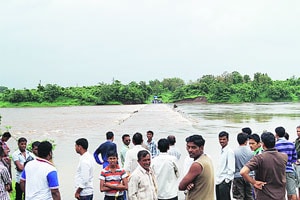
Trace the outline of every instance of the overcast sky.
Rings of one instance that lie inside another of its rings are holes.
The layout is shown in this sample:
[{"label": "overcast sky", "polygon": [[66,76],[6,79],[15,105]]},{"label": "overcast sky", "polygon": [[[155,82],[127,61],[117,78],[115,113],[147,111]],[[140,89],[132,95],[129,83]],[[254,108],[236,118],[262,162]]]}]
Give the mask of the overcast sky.
[{"label": "overcast sky", "polygon": [[96,85],[101,82],[111,83],[113,79],[119,80],[124,84],[134,81],[146,81],[158,79],[178,77],[187,82],[196,80],[204,75],[220,75],[224,72],[238,71],[243,75],[248,74],[252,79],[255,72],[267,73],[273,80],[283,80],[293,76],[300,77],[300,0],[287,1],[277,0],[254,0],[250,1],[236,0],[209,1],[205,0],[67,0],[10,0],[0,2],[0,85],[12,88],[36,88],[40,80],[44,84],[56,84],[64,87],[71,86],[85,86]]}]

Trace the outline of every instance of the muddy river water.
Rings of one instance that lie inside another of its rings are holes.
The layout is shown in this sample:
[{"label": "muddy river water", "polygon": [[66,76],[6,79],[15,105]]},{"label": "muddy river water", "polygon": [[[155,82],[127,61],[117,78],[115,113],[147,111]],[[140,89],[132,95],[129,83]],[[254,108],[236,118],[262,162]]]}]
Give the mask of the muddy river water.
[{"label": "muddy river water", "polygon": [[[127,133],[131,135],[136,132],[141,132],[146,139],[146,131],[150,130],[154,131],[154,138],[156,141],[171,134],[175,135],[177,139],[177,148],[179,148],[182,154],[179,165],[182,171],[183,165],[183,161],[187,154],[185,148],[185,139],[188,135],[195,134],[200,134],[206,139],[205,152],[213,158],[215,168],[217,168],[217,162],[220,152],[220,147],[217,136],[219,132],[224,130],[230,133],[230,140],[229,145],[233,148],[237,147],[236,135],[240,132],[242,127],[248,126],[256,133],[261,133],[265,130],[273,132],[277,126],[284,126],[289,134],[292,141],[296,138],[296,126],[300,124],[300,103],[269,103],[267,104],[178,104],[175,110],[172,105],[164,104],[138,105],[106,106],[90,106],[42,108],[0,108],[0,114],[2,117],[1,131],[5,131],[5,126],[11,126],[10,132],[15,136],[7,142],[11,149],[11,153],[17,149],[17,143],[15,139],[22,136],[27,138],[28,142],[39,140],[52,139],[56,144],[53,161],[58,170],[62,199],[69,200],[74,199],[74,176],[79,158],[74,149],[74,144],[75,140],[81,137],[87,138],[90,144],[89,150],[92,154],[101,142],[105,142],[105,132],[112,131],[115,133],[115,143],[120,147],[122,134]],[[95,185],[94,199],[102,199],[103,195],[99,190],[99,182],[98,178],[101,168],[101,166],[95,164],[95,172],[94,187]],[[183,194],[179,193],[180,200],[183,198]]]}]

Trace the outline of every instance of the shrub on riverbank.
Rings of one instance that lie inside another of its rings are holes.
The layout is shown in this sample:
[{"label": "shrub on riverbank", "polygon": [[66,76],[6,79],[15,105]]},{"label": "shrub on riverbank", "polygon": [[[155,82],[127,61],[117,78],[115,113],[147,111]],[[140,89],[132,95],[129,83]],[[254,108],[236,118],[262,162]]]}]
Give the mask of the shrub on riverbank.
[{"label": "shrub on riverbank", "polygon": [[231,103],[254,102],[296,101],[300,101],[300,78],[293,77],[282,81],[277,80],[273,81],[267,74],[259,73],[255,73],[252,81],[249,75],[243,75],[235,71],[231,73],[226,72],[219,76],[205,75],[195,81],[190,81],[187,85],[181,78],[166,78],[161,81],[157,80],[146,82],[142,81],[138,83],[132,82],[126,85],[115,79],[112,84],[107,84],[101,83],[95,86],[71,87],[64,88],[54,84],[38,85],[36,89],[28,89],[18,90],[5,87],[0,91],[0,107],[29,107],[60,106],[95,105],[143,104],[152,102],[154,96],[158,96],[165,103],[171,103],[187,99],[191,99],[199,97],[204,97],[210,103]]}]

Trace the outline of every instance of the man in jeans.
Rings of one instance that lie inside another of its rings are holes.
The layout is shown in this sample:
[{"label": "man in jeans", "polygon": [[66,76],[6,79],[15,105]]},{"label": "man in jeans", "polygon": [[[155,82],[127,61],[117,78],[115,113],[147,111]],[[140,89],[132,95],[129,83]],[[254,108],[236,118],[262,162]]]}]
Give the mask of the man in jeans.
[{"label": "man in jeans", "polygon": [[297,160],[297,154],[295,146],[293,143],[285,139],[285,129],[282,127],[277,127],[275,130],[277,141],[275,147],[278,151],[279,152],[284,153],[288,155],[288,161],[286,167],[286,188],[287,192],[288,200],[297,200],[297,196],[296,185],[297,185],[294,170],[292,164],[296,162]]}]

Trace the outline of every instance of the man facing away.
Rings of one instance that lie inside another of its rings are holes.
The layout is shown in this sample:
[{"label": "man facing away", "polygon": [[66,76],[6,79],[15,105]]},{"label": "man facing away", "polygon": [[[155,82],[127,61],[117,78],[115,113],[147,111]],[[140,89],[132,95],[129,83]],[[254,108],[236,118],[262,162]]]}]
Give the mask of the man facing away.
[{"label": "man facing away", "polygon": [[153,159],[152,162],[152,168],[155,175],[157,179],[158,191],[158,200],[176,200],[178,199],[178,195],[177,182],[179,175],[178,167],[176,163],[176,159],[175,157],[168,154],[167,152],[169,148],[169,142],[167,139],[163,138],[158,141],[158,149],[160,150],[160,154]]},{"label": "man facing away", "polygon": [[122,135],[122,142],[123,142],[120,153],[120,157],[122,166],[124,166],[126,154],[130,147],[129,146],[131,141],[130,136],[129,134],[126,134]]},{"label": "man facing away", "polygon": [[247,127],[245,127],[241,129],[243,133],[246,133],[249,137],[252,133],[252,132],[251,128]]},{"label": "man facing away", "polygon": [[254,133],[255,134],[251,134],[249,137],[249,144],[250,148],[253,152],[254,155],[257,155],[262,153],[263,152],[263,148],[261,146],[260,136],[258,134]]},{"label": "man facing away", "polygon": [[27,145],[27,139],[23,137],[22,137],[18,139],[18,150],[17,150],[12,154],[12,158],[14,163],[16,167],[16,182],[15,187],[16,195],[15,200],[22,200],[24,195],[24,192],[21,190],[20,185],[20,180],[21,174],[24,169],[24,163],[34,159],[34,155],[26,149]]},{"label": "man facing away", "polygon": [[156,179],[152,170],[150,166],[151,166],[151,156],[149,151],[145,150],[140,150],[137,155],[138,159],[138,165],[129,178],[128,187],[128,199],[131,200],[157,200],[157,186]]},{"label": "man facing away", "polygon": [[177,138],[173,135],[169,135],[167,138],[169,142],[170,146],[169,147],[168,154],[176,157],[178,161],[179,160],[180,160],[181,155],[180,151],[175,147],[176,139]]},{"label": "man facing away", "polygon": [[27,163],[22,173],[21,178],[20,184],[23,191],[25,191],[25,200],[60,200],[61,198],[59,190],[59,186],[57,173],[56,169],[50,161],[52,158],[52,144],[47,141],[42,141],[38,147],[38,157],[35,159]]},{"label": "man facing away", "polygon": [[278,151],[279,152],[287,154],[288,157],[288,161],[286,167],[286,188],[287,192],[288,200],[297,200],[297,196],[296,185],[297,187],[296,179],[293,167],[292,165],[297,161],[297,154],[295,146],[291,141],[286,140],[285,135],[285,129],[282,127],[277,127],[275,130],[277,141],[275,145],[275,147]]},{"label": "man facing away", "polygon": [[92,200],[93,198],[93,184],[94,164],[94,160],[92,156],[88,151],[88,140],[85,138],[80,138],[76,140],[75,145],[75,150],[80,156],[79,162],[76,173],[75,178],[75,190],[76,188],[75,194],[75,198],[79,200]]},{"label": "man facing away", "polygon": [[193,135],[186,138],[186,148],[190,157],[194,159],[194,161],[191,166],[188,172],[181,181],[179,185],[179,190],[188,190],[187,200],[214,200],[214,172],[213,165],[211,160],[204,152],[204,147],[205,141],[201,135]]},{"label": "man facing away", "polygon": [[239,200],[253,200],[252,193],[252,187],[249,182],[245,181],[243,177],[240,175],[240,171],[245,164],[253,157],[253,153],[252,152],[247,144],[248,138],[248,134],[246,133],[239,133],[237,136],[237,140],[239,144],[239,147],[234,150],[235,158],[235,172],[234,176],[232,192],[233,194],[233,198]]},{"label": "man facing away", "polygon": [[149,151],[150,151],[152,159],[153,158],[158,155],[158,152],[156,144],[154,140],[153,139],[154,134],[153,131],[149,130],[148,132],[147,130],[147,146]]},{"label": "man facing away", "polygon": [[142,134],[138,132],[134,134],[132,138],[132,141],[134,145],[134,147],[128,150],[126,154],[125,159],[124,168],[129,175],[135,170],[138,165],[137,156],[138,152],[141,150],[146,150],[144,149],[146,148],[142,147],[143,139]]},{"label": "man facing away", "polygon": [[[117,147],[115,143],[113,143],[114,137],[114,136],[113,132],[110,131],[106,133],[106,137],[107,141],[103,143],[95,150],[94,155],[95,160],[99,165],[103,165],[103,169],[104,168],[108,165],[107,156],[107,152],[109,151],[113,151],[117,152]],[[101,154],[101,156],[102,160],[99,159],[99,154]]]},{"label": "man facing away", "polygon": [[[257,200],[285,200],[286,188],[285,190],[286,182],[285,170],[288,158],[286,154],[278,152],[275,148],[275,138],[274,133],[266,132],[261,135],[262,144],[264,152],[253,157],[251,159],[241,170],[240,173],[243,178],[254,186]],[[249,171],[255,171],[255,179],[249,175]]]},{"label": "man facing away", "polygon": [[229,136],[229,134],[225,131],[223,131],[219,133],[219,142],[222,148],[221,151],[221,156],[219,162],[219,167],[217,171],[216,180],[216,196],[217,200],[229,200],[231,199],[230,195],[231,191],[231,184],[234,177],[235,167],[235,158],[233,150],[228,146]]}]

